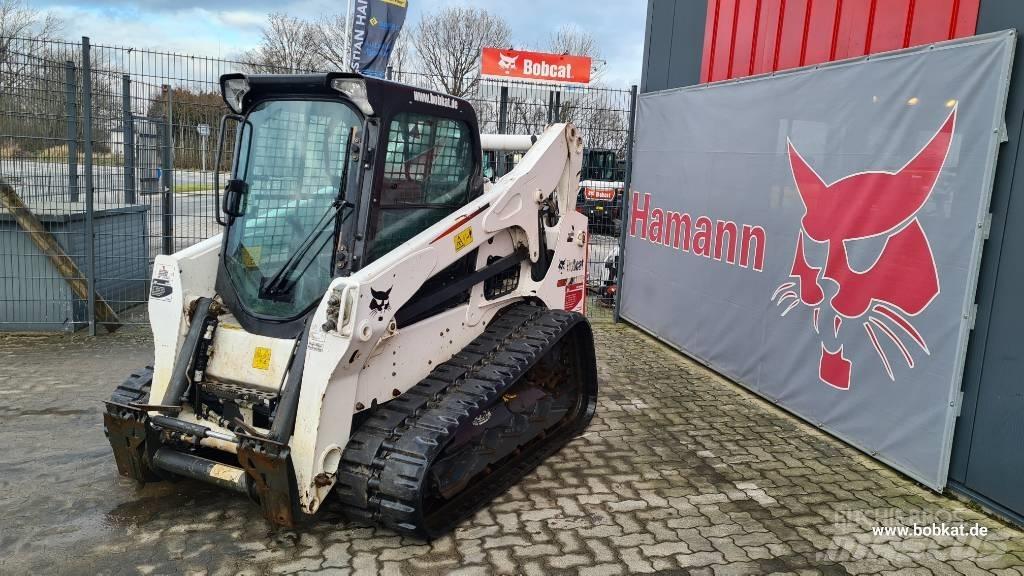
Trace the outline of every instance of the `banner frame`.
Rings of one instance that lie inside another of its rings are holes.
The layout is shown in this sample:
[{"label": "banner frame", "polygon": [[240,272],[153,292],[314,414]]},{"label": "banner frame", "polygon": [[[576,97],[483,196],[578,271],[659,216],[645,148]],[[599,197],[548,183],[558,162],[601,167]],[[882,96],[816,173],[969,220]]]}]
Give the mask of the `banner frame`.
[{"label": "banner frame", "polygon": [[[622,320],[724,378],[807,423],[938,492],[942,492],[947,483],[956,422],[963,396],[963,378],[970,335],[974,328],[975,304],[983,250],[991,217],[991,201],[1000,148],[1008,139],[1005,123],[1005,116],[1018,32],[1012,28],[968,37],[785,70],[695,85],[648,92],[639,96],[640,100],[680,92],[695,92],[748,83],[770,81],[778,77],[807,74],[818,70],[841,68],[902,57],[913,54],[999,41],[1007,45],[1008,56],[999,77],[999,85],[991,125],[998,138],[990,139],[984,169],[984,178],[976,223],[978,229],[971,247],[971,259],[967,276],[968,282],[961,308],[963,322],[959,331],[953,376],[960,385],[950,388],[943,435],[939,477],[934,481],[922,477],[881,453],[870,450],[859,441],[841,432],[823,427],[823,423],[795,411],[763,391],[721,370],[705,359],[688,352],[630,316],[628,309],[623,309],[621,315]],[[632,209],[632,189],[625,192],[624,213]],[[624,271],[630,242],[625,240],[621,251]],[[629,282],[621,282],[617,300],[629,289]],[[635,158],[637,142],[633,141],[632,150]],[[630,274],[630,280],[635,281],[635,274]]]}]

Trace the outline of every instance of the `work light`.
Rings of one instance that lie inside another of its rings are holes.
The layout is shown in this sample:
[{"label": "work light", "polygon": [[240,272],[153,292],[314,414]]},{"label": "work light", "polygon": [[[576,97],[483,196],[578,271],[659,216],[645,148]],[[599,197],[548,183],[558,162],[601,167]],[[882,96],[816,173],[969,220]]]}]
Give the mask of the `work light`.
[{"label": "work light", "polygon": [[353,78],[336,78],[331,81],[331,87],[349,98],[358,107],[360,111],[369,116],[373,114],[373,110],[369,102],[364,80]]},{"label": "work light", "polygon": [[237,114],[242,112],[243,99],[250,89],[248,80],[243,76],[222,78],[221,86],[223,99],[232,111]]}]

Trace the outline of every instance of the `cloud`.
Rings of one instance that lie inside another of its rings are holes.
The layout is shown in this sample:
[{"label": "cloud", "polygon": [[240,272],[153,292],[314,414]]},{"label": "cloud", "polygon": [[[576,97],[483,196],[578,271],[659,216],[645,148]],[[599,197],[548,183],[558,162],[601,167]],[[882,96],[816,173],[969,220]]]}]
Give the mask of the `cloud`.
[{"label": "cloud", "polygon": [[70,37],[89,36],[94,44],[111,45],[169,51],[206,56],[222,57],[235,54],[257,44],[260,36],[259,27],[266,18],[262,13],[238,11],[214,12],[201,8],[191,7],[178,10],[153,13],[133,9],[125,10],[104,7],[84,7],[61,5],[50,7],[52,12],[66,21],[65,32]]},{"label": "cloud", "polygon": [[[212,11],[227,11],[238,8],[239,2],[232,0],[178,0],[171,2],[164,0],[135,0],[129,4],[132,9],[145,13],[177,12],[194,8],[202,8]],[[122,0],[87,0],[77,4],[84,9],[124,8],[127,4]],[[244,4],[248,9],[258,12],[267,12],[281,9],[281,2],[277,0],[249,0]],[[40,7],[60,6],[61,2],[44,0],[35,3]]]},{"label": "cloud", "polygon": [[[243,4],[233,0],[140,0],[130,3],[119,0],[76,0],[75,4],[67,4],[68,0],[35,0],[38,8],[51,10],[66,20],[68,37],[89,36],[95,44],[112,44],[216,57],[232,57],[258,44],[262,27],[269,12],[284,11],[295,16],[312,19],[327,13],[337,13],[345,10],[347,0],[299,0],[283,4],[278,0],[251,0]],[[591,33],[598,39],[605,64],[602,81],[606,84],[622,88],[640,80],[646,9],[645,0],[619,0],[615,2],[527,0],[475,0],[412,0],[406,26],[412,28],[423,13],[451,5],[473,6],[485,9],[506,18],[512,30],[516,48],[543,49],[550,35],[563,25],[571,24]]]},{"label": "cloud", "polygon": [[242,28],[247,27],[260,28],[267,22],[267,13],[256,12],[249,10],[230,10],[212,13],[212,17],[216,18],[225,25]]}]

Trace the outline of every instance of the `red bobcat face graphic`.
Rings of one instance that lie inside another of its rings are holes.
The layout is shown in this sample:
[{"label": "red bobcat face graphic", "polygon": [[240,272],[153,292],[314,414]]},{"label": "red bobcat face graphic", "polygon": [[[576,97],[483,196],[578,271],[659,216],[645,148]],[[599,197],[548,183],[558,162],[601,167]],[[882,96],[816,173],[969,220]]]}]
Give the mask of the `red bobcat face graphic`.
[{"label": "red bobcat face graphic", "polygon": [[[928,199],[945,162],[954,133],[956,107],[926,145],[901,168],[894,172],[873,171],[852,174],[827,185],[801,156],[792,142],[788,143],[788,153],[795,183],[805,209],[798,238],[789,281],[781,284],[771,297],[779,305],[789,301],[783,316],[799,304],[812,308],[812,328],[822,336],[818,377],[824,382],[842,390],[849,389],[853,363],[845,357],[839,334],[844,320],[853,320],[861,324],[890,379],[894,380],[892,365],[882,345],[883,338],[896,347],[909,367],[914,367],[914,359],[904,338],[909,337],[928,355],[927,343],[909,319],[924,310],[939,293],[938,275],[929,242],[916,215]],[[884,237],[884,245],[878,258],[865,271],[851,268],[847,253],[856,241]],[[808,261],[807,242],[817,243],[818,253],[823,248],[826,255],[823,263]],[[823,308],[831,321],[831,334],[821,335],[820,322]]]}]

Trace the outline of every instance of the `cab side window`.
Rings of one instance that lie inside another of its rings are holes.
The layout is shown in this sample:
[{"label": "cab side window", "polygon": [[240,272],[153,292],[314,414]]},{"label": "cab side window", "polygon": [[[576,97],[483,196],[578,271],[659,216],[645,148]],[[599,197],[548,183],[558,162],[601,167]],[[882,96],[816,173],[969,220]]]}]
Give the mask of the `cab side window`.
[{"label": "cab side window", "polygon": [[382,184],[373,227],[367,263],[388,252],[467,203],[469,199],[474,162],[472,155],[472,138],[467,124],[459,120],[412,113],[401,113],[392,119],[388,127]]},{"label": "cab side window", "polygon": [[395,207],[414,205],[425,206],[462,206],[467,200],[472,165],[471,156],[471,141],[467,125],[461,121],[418,114],[404,113],[395,117],[389,125],[381,205]]}]

